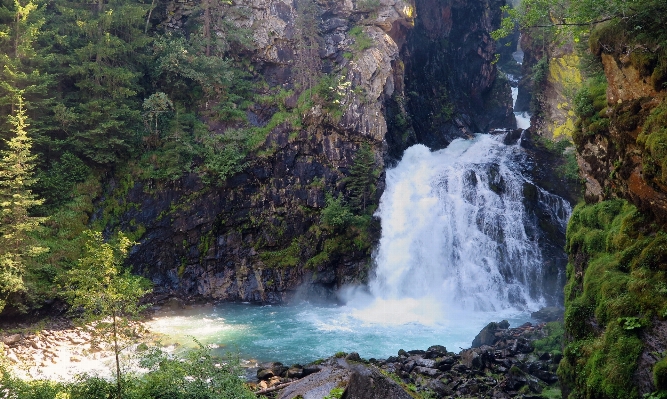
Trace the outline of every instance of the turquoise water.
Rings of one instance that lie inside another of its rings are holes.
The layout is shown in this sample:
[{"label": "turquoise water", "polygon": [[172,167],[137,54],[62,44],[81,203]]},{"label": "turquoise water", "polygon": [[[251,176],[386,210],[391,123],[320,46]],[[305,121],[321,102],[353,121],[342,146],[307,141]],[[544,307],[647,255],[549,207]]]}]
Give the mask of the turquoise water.
[{"label": "turquoise water", "polygon": [[398,313],[395,317],[385,316],[383,321],[365,317],[365,309],[357,309],[347,306],[318,306],[306,303],[296,306],[260,306],[247,304],[230,303],[162,313],[148,323],[152,330],[166,335],[164,342],[192,346],[194,337],[202,343],[212,346],[218,354],[231,350],[252,362],[277,361],[290,365],[297,363],[304,364],[334,355],[338,351],[357,352],[364,358],[386,358],[396,354],[400,350],[425,349],[434,344],[444,345],[451,351],[457,352],[462,348],[468,348],[476,334],[491,321],[509,320],[513,327],[529,321],[529,315],[524,313],[482,313],[452,314],[433,322],[404,322]]}]

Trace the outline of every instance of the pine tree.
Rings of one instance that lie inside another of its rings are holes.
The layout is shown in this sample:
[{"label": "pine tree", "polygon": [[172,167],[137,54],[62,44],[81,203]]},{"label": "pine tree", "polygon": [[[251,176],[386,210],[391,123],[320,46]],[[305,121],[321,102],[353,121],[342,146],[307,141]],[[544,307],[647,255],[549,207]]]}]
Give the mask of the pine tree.
[{"label": "pine tree", "polygon": [[357,152],[355,159],[350,169],[350,173],[346,180],[350,198],[350,204],[354,210],[361,213],[365,213],[367,208],[376,192],[376,183],[378,176],[378,170],[375,165],[375,160],[373,152],[368,144],[363,144]]},{"label": "pine tree", "polygon": [[29,233],[36,230],[46,218],[29,216],[30,208],[44,203],[31,192],[30,188],[36,181],[33,175],[33,171],[36,157],[31,154],[32,142],[26,131],[28,126],[22,98],[19,94],[16,115],[9,116],[15,136],[6,142],[7,150],[2,151],[2,159],[0,159],[0,312],[5,307],[8,296],[13,293],[21,291],[24,287],[23,279],[26,269],[26,258],[37,255],[46,250],[35,245]]},{"label": "pine tree", "polygon": [[96,5],[66,0],[56,0],[55,7],[58,12],[47,21],[50,35],[60,38],[54,49],[60,62],[59,74],[63,89],[61,111],[66,111],[68,127],[67,132],[61,132],[61,137],[65,137],[66,144],[75,154],[98,166],[109,167],[126,158],[137,148],[143,127],[140,101],[142,94],[141,78],[145,75],[148,60],[147,51],[150,38],[145,32],[145,21],[148,5],[126,0],[95,1]]}]

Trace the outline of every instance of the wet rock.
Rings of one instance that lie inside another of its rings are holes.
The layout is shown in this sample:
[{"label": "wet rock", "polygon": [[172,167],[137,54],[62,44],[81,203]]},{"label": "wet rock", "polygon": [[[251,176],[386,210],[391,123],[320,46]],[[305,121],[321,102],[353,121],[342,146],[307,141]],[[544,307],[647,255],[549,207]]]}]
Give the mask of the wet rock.
[{"label": "wet rock", "polygon": [[550,322],[559,320],[563,320],[564,310],[557,307],[546,307],[530,314],[532,318],[542,322]]},{"label": "wet rock", "polygon": [[345,357],[346,360],[354,361],[358,362],[362,360],[361,359],[358,353],[354,352],[352,352]]},{"label": "wet rock", "polygon": [[341,399],[385,399],[389,398],[396,399],[411,399],[412,397],[402,387],[392,380],[384,376],[377,371],[366,367],[357,367],[351,376],[346,389]]},{"label": "wet rock", "polygon": [[275,376],[273,370],[269,369],[261,369],[257,371],[257,378],[260,380],[267,380]]},{"label": "wet rock", "polygon": [[504,330],[509,328],[509,323],[507,320],[503,320],[503,321],[499,323],[491,322],[487,326],[483,328],[473,341],[471,347],[474,348],[479,347],[483,345],[491,345],[495,344],[498,340],[496,333],[500,330]]},{"label": "wet rock", "polygon": [[295,367],[293,366],[288,369],[286,373],[286,377],[289,378],[300,378],[304,376],[304,369],[299,367]]}]

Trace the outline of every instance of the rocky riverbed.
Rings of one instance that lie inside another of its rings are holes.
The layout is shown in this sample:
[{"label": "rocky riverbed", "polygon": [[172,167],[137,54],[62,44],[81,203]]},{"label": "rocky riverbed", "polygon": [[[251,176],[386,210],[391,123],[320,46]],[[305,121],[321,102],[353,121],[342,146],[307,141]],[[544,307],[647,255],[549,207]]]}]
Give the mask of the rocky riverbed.
[{"label": "rocky riverbed", "polygon": [[422,398],[539,398],[560,397],[557,381],[556,370],[560,358],[559,354],[535,351],[532,341],[548,336],[545,324],[534,325],[527,323],[517,328],[509,328],[509,323],[504,322],[488,324],[474,340],[472,348],[455,353],[438,344],[425,350],[398,351],[397,355],[384,359],[361,359],[357,353],[339,353],[335,356],[305,366],[297,365],[287,367],[279,363],[265,363],[257,371],[258,382],[253,384],[260,393],[272,395],[279,399],[309,399],[322,398],[336,388],[340,390],[344,389],[343,398],[349,399]]},{"label": "rocky riverbed", "polygon": [[[111,374],[114,355],[111,346],[101,338],[93,325],[74,327],[66,318],[50,322],[49,327],[33,333],[26,331],[10,334],[6,334],[0,338],[0,354],[4,353],[13,372],[20,378],[31,379],[72,380],[77,374],[86,373],[104,376]],[[138,340],[146,340],[151,339],[152,335],[142,323],[135,323],[133,327],[134,333]],[[137,345],[133,345],[123,350],[123,356],[127,358]]]}]

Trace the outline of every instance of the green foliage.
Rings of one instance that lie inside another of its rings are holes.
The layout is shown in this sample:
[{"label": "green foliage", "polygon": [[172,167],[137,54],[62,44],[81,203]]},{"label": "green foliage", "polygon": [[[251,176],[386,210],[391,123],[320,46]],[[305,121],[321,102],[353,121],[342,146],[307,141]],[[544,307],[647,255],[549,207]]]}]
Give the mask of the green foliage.
[{"label": "green foliage", "polygon": [[376,191],[376,183],[379,177],[380,171],[376,166],[374,154],[371,148],[368,144],[362,144],[356,154],[348,176],[345,180],[350,199],[349,203],[352,209],[357,213],[362,214],[367,212],[367,206],[371,204]]},{"label": "green foliage", "polygon": [[92,170],[79,158],[70,152],[64,152],[58,161],[53,162],[49,168],[39,171],[37,177],[37,181],[34,187],[41,197],[47,199],[39,213],[45,214],[53,211],[59,207],[64,205],[73,198],[76,184],[84,182],[89,176]]},{"label": "green foliage", "polygon": [[301,249],[302,249],[298,238],[295,238],[286,249],[274,251],[267,251],[260,254],[260,259],[269,267],[276,268],[293,267],[297,266],[300,260]]},{"label": "green foliage", "polygon": [[623,318],[618,318],[617,320],[621,327],[626,330],[633,330],[641,328],[642,326],[640,319],[637,317],[621,317]]},{"label": "green foliage", "polygon": [[148,305],[138,305],[139,299],[149,292],[150,282],[142,277],[132,275],[129,270],[122,266],[129,250],[134,243],[121,234],[114,243],[105,242],[100,232],[88,231],[84,255],[79,260],[76,266],[64,275],[64,288],[63,295],[72,306],[72,312],[83,311],[82,316],[85,321],[96,321],[95,327],[100,333],[102,338],[112,343],[115,352],[116,370],[117,398],[122,398],[122,379],[119,357],[122,341],[134,335],[134,331],[127,319],[136,317]]},{"label": "green foliage", "polygon": [[540,352],[561,353],[564,344],[563,340],[564,332],[564,326],[562,322],[551,322],[546,325],[545,329],[548,335],[541,339],[534,341],[533,345],[535,349]]},{"label": "green foliage", "polygon": [[338,388],[333,388],[328,395],[324,396],[323,399],[340,399],[345,391],[345,389],[340,387],[336,387]]},{"label": "green foliage", "polygon": [[220,135],[208,133],[201,138],[203,147],[204,164],[197,170],[204,175],[203,181],[210,183],[213,178],[223,181],[234,174],[240,172],[245,165],[244,161],[248,150],[247,146],[251,131],[242,129],[229,129]]},{"label": "green foliage", "polygon": [[667,102],[663,102],[658,107],[654,108],[644,124],[641,134],[637,138],[637,143],[642,146],[649,154],[643,158],[644,172],[647,178],[655,178],[664,185],[667,180]]},{"label": "green foliage", "polygon": [[[224,358],[215,358],[208,349],[199,344],[198,348],[179,356],[170,355],[155,347],[150,348],[142,354],[139,363],[146,370],[141,374],[129,374],[124,376],[123,383],[125,390],[120,398],[125,399],[231,399],[254,399],[255,395],[249,390],[240,376],[243,374],[238,357],[228,353]],[[0,384],[3,388],[3,398],[12,399],[105,399],[116,397],[116,387],[114,382],[96,376],[82,375],[69,382],[58,382],[42,380],[24,381],[13,377],[7,369],[0,365]]]},{"label": "green foliage", "polygon": [[26,263],[29,258],[43,253],[46,249],[36,245],[30,233],[36,231],[45,222],[45,218],[30,216],[29,211],[34,207],[42,204],[43,200],[38,199],[32,192],[30,188],[35,182],[33,175],[35,156],[31,154],[32,140],[27,134],[27,120],[21,96],[19,96],[17,114],[10,117],[14,135],[10,140],[6,142],[7,149],[1,152],[0,167],[0,312],[5,308],[6,301],[10,294],[21,292],[24,288],[24,282],[23,277],[26,272]]},{"label": "green foliage", "polygon": [[667,390],[667,357],[660,360],[654,364],[653,369],[653,379],[656,390]]},{"label": "green foliage", "polygon": [[350,36],[354,39],[353,49],[358,53],[362,52],[372,47],[373,47],[373,41],[364,30],[362,26],[355,26],[348,32]]},{"label": "green foliage", "polygon": [[136,398],[162,398],[185,399],[191,398],[212,399],[225,399],[229,398],[242,399],[254,399],[255,395],[245,386],[244,380],[240,377],[243,373],[240,367],[238,358],[228,353],[225,359],[217,359],[211,355],[210,350],[199,344],[198,348],[187,353],[181,358],[176,358],[155,347],[148,350],[139,364],[149,370],[146,374],[138,379],[134,394]]},{"label": "green foliage", "polygon": [[350,209],[345,205],[343,204],[343,200],[341,196],[335,197],[327,192],[326,199],[326,206],[322,211],[321,215],[323,224],[327,227],[335,231],[341,231],[348,227],[352,221],[354,216]]},{"label": "green foliage", "polygon": [[580,205],[576,207],[569,222],[566,248],[572,257],[567,269],[565,329],[570,339],[564,350],[564,358],[559,368],[559,376],[582,397],[634,398],[638,396],[632,380],[643,345],[637,333],[641,328],[650,326],[650,320],[664,317],[664,311],[667,307],[667,299],[662,292],[667,289],[667,276],[661,266],[663,250],[667,236],[658,227],[646,223],[646,218],[632,205],[619,199],[591,205]]}]

